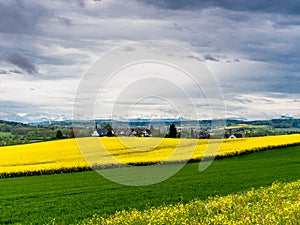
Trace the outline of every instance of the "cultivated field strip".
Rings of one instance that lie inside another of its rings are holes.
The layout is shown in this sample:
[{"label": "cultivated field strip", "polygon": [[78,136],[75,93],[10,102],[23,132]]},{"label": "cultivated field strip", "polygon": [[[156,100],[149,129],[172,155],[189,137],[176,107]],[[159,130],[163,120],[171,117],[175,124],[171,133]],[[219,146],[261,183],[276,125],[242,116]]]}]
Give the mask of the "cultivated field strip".
[{"label": "cultivated field strip", "polygon": [[45,174],[89,170],[93,167],[96,168],[107,168],[128,165],[147,165],[157,163],[169,163],[198,160],[204,157],[212,157],[221,158],[234,156],[252,152],[265,150],[275,148],[300,144],[300,134],[295,134],[291,135],[273,136],[250,138],[215,140],[178,139],[143,138],[125,137],[118,138],[114,137],[95,138],[91,137],[78,139],[70,139],[39,143],[12,146],[0,147],[0,171],[1,177],[19,176]]},{"label": "cultivated field strip", "polygon": [[154,207],[141,211],[134,209],[130,211],[119,211],[107,218],[104,218],[95,214],[92,218],[84,220],[82,224],[92,225],[101,224],[140,224],[138,225],[147,224],[242,224],[266,224],[270,225],[277,224],[299,224],[300,220],[300,180],[294,182],[286,183],[275,182],[269,187],[261,187],[257,189],[253,188],[249,191],[237,194],[232,194],[222,197],[210,197],[206,200],[195,200],[185,204],[181,203],[174,205],[166,205],[159,207]]}]

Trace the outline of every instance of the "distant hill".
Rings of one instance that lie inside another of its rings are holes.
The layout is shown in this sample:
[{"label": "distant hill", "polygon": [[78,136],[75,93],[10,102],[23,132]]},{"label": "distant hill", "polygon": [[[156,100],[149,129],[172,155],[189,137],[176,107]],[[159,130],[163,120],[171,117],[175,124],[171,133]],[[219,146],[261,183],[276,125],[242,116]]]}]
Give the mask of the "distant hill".
[{"label": "distant hill", "polygon": [[[190,120],[182,118],[161,118],[163,119],[134,118],[127,121],[122,120],[122,121],[115,120],[109,119],[100,119],[85,121],[86,120],[72,122],[72,120],[56,121],[47,121],[37,122],[26,124],[18,122],[0,120],[0,132],[2,127],[8,127],[12,128],[16,126],[21,127],[44,127],[67,128],[71,128],[75,125],[94,124],[94,123],[105,124],[114,124],[128,126],[128,125],[135,126],[147,126],[150,124],[163,123],[167,125],[173,123],[177,125],[184,124],[193,124],[198,125],[196,124],[207,126],[219,120]],[[243,119],[235,118],[228,118],[224,120],[227,126],[233,126],[241,124],[256,125],[256,126],[261,125],[270,126],[274,128],[300,128],[300,119],[296,119],[292,118],[288,119],[283,119],[259,120],[254,120],[248,121]]]}]

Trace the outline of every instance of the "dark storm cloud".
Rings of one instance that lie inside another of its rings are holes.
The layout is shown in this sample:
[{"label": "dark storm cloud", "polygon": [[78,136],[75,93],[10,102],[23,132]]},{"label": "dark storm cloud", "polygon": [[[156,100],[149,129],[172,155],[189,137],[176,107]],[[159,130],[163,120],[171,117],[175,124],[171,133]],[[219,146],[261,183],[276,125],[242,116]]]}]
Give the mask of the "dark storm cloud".
[{"label": "dark storm cloud", "polygon": [[140,0],[143,2],[154,5],[158,7],[167,8],[175,10],[182,9],[201,9],[211,7],[217,7],[235,11],[253,11],[271,13],[294,14],[300,14],[300,2],[296,0],[276,0],[272,1],[266,0],[254,0],[250,1],[246,0],[221,0],[223,1],[217,0]]},{"label": "dark storm cloud", "polygon": [[214,61],[218,61],[220,60],[210,54],[206,54],[205,56],[204,54],[204,58],[205,60]]},{"label": "dark storm cloud", "polygon": [[12,54],[7,57],[7,61],[15,65],[21,69],[31,74],[37,73],[37,71],[36,66],[32,63],[26,58],[18,53],[13,53],[15,54]]}]

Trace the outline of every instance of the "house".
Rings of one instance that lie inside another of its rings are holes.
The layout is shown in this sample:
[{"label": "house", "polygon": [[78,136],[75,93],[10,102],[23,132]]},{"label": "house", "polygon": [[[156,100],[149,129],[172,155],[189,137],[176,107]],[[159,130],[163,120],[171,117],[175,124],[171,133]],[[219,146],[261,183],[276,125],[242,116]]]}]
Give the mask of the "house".
[{"label": "house", "polygon": [[142,128],[139,127],[135,128],[131,128],[131,131],[130,136],[146,137],[150,137],[152,136],[151,133],[150,129]]},{"label": "house", "polygon": [[237,138],[243,138],[243,135],[239,133],[235,133],[234,136]]},{"label": "house", "polygon": [[108,136],[109,131],[107,130],[109,129],[103,128],[98,128],[97,123],[95,125],[94,131],[92,135],[94,137],[99,137]]},{"label": "house", "polygon": [[116,129],[114,134],[117,136],[129,136],[130,132],[128,129]]},{"label": "house", "polygon": [[236,134],[226,134],[225,133],[224,138],[232,139],[237,138],[243,138],[242,134],[238,133],[234,133]]},{"label": "house", "polygon": [[102,129],[98,129],[96,130],[100,137],[107,136],[108,132],[108,130],[104,128]]},{"label": "house", "polygon": [[199,134],[199,139],[209,139],[210,138],[210,134],[207,132],[201,131]]},{"label": "house", "polygon": [[107,136],[108,132],[108,130],[104,128],[105,129],[100,129],[96,128],[93,133],[92,136],[95,137],[100,137]]},{"label": "house", "polygon": [[132,132],[130,128],[117,128],[114,130],[114,134],[117,136],[130,136]]},{"label": "house", "polygon": [[95,129],[92,135],[92,137],[99,137],[99,135],[97,131]]},{"label": "house", "polygon": [[281,115],[280,119],[283,120],[292,120],[293,118],[293,116],[289,116],[289,115],[284,114],[282,115]]}]

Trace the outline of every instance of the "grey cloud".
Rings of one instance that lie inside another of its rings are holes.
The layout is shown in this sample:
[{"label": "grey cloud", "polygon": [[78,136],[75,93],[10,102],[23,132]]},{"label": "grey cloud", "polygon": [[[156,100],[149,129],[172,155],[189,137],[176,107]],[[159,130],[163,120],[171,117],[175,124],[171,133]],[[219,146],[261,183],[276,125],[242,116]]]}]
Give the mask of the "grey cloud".
[{"label": "grey cloud", "polygon": [[271,2],[267,0],[254,0],[250,1],[246,0],[221,0],[223,1],[217,0],[140,0],[143,2],[159,7],[171,9],[175,10],[186,9],[201,9],[213,7],[217,7],[237,11],[248,11],[263,12],[272,13],[293,14],[300,14],[300,2],[293,0],[275,0]]},{"label": "grey cloud", "polygon": [[299,91],[300,83],[300,76],[294,75],[283,75],[283,72],[278,71],[274,74],[264,71],[260,71],[262,72],[250,75],[250,74],[245,75],[241,74],[241,76],[237,77],[229,78],[225,81],[223,81],[221,85],[224,93],[243,93],[264,92],[279,93],[296,94],[300,94],[300,89]]},{"label": "grey cloud", "polygon": [[219,58],[218,60],[215,56],[214,58],[211,54],[206,54],[205,56],[204,54],[204,58],[205,60],[214,61],[219,61]]},{"label": "grey cloud", "polygon": [[122,49],[122,50],[126,52],[126,51],[129,52],[135,51],[135,49],[134,48],[130,46],[127,46]]},{"label": "grey cloud", "polygon": [[[300,63],[299,50],[300,52],[300,45],[298,41],[300,37],[298,29],[299,29],[299,25],[295,22],[299,20],[296,16],[289,16],[265,14],[257,14],[246,12],[245,13],[229,11],[220,9],[210,9],[207,13],[202,15],[207,17],[204,20],[212,21],[205,25],[204,24],[200,25],[195,24],[199,30],[206,30],[198,33],[197,32],[198,40],[191,40],[191,43],[202,51],[215,53],[229,52],[245,55],[249,60],[278,63]],[[290,27],[284,26],[280,27],[276,26],[283,21],[287,23],[286,19],[295,25]],[[203,37],[202,40],[198,37]],[[241,18],[247,18],[244,20]]]},{"label": "grey cloud", "polygon": [[46,107],[41,105],[24,103],[25,102],[10,101],[0,100],[0,118],[4,120],[10,120],[20,122],[26,122],[39,121],[42,117],[47,118],[49,119],[54,116],[58,117],[58,114],[55,114],[51,115],[46,112],[43,112],[42,107]]},{"label": "grey cloud", "polygon": [[201,62],[205,61],[203,59],[197,56],[193,55],[188,55],[190,56],[186,56],[186,58],[193,59],[197,60],[197,61]]},{"label": "grey cloud", "polygon": [[[17,66],[12,67],[9,63],[4,62],[0,74],[15,74],[12,79],[19,73],[33,73],[37,72],[35,64],[39,66],[39,77],[21,76],[22,79],[59,80],[69,78],[74,79],[79,78],[95,59],[119,44],[150,39],[173,41],[194,51],[205,59],[209,65],[217,67],[224,65],[225,69],[219,69],[221,85],[225,93],[249,93],[265,91],[288,93],[299,93],[300,47],[300,35],[299,1],[271,1],[195,0],[142,0],[138,2],[135,0],[103,1],[98,4],[91,1],[43,1],[29,0],[17,2],[2,0],[0,4],[0,48],[7,57],[1,57],[0,62],[7,61]],[[186,56],[192,59],[203,61],[195,56]],[[250,62],[246,68],[242,66],[245,61]],[[262,63],[268,68],[259,68]],[[32,62],[27,56],[35,57]],[[135,49],[127,48],[127,52]],[[20,54],[8,55],[14,52]],[[137,88],[138,92],[143,88]]]},{"label": "grey cloud", "polygon": [[235,63],[240,62],[240,60],[235,58],[233,59],[229,59],[225,61],[228,63]]},{"label": "grey cloud", "polygon": [[10,73],[20,74],[24,74],[19,70],[13,69],[14,70],[9,70]]},{"label": "grey cloud", "polygon": [[299,86],[300,88],[300,76],[282,75],[275,78],[274,81],[266,82],[266,89],[269,91],[285,93],[300,93]]},{"label": "grey cloud", "polygon": [[46,10],[38,5],[39,4],[34,4],[26,5],[27,2],[23,2],[15,1],[17,2],[10,1],[0,3],[0,32],[3,33],[22,34],[22,33],[26,34],[30,34],[34,33],[38,31],[38,26],[41,19],[45,18],[46,14]]},{"label": "grey cloud", "polygon": [[289,28],[293,26],[299,26],[300,24],[300,18],[295,16],[286,16],[283,18],[275,24],[274,23],[274,28],[279,29],[284,29]]},{"label": "grey cloud", "polygon": [[32,63],[26,58],[18,53],[13,53],[15,54],[12,54],[7,57],[7,61],[15,65],[21,69],[24,70],[30,74],[38,73],[37,72],[36,66]]},{"label": "grey cloud", "polygon": [[21,117],[17,114],[22,113],[26,113],[35,112],[35,113],[40,110],[40,106],[39,105],[24,103],[23,101],[22,103],[15,101],[0,100],[0,111],[1,119],[12,120],[16,121],[20,121]]},{"label": "grey cloud", "polygon": [[19,70],[13,69],[9,69],[11,70],[0,70],[0,74],[21,74],[23,73]]},{"label": "grey cloud", "polygon": [[4,70],[0,70],[0,74],[8,74],[8,71]]},{"label": "grey cloud", "polygon": [[180,26],[176,23],[174,23],[174,27],[178,30],[180,31],[184,31],[184,28]]},{"label": "grey cloud", "polygon": [[72,24],[71,20],[63,16],[58,16],[57,19],[58,21],[67,26],[73,25]]},{"label": "grey cloud", "polygon": [[220,62],[225,62],[230,63],[235,62],[239,62],[240,60],[235,58],[231,59],[228,59],[228,57],[224,56],[208,54],[205,54],[202,56],[203,58],[197,56],[191,55],[187,56],[186,58],[194,59],[201,62],[207,61]]}]

